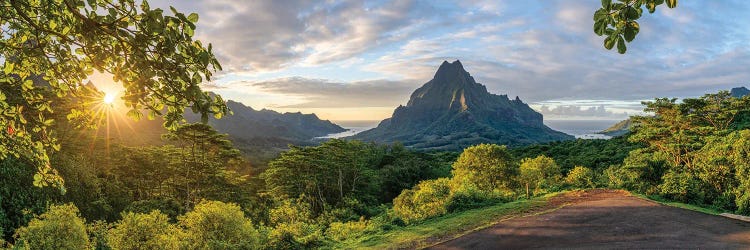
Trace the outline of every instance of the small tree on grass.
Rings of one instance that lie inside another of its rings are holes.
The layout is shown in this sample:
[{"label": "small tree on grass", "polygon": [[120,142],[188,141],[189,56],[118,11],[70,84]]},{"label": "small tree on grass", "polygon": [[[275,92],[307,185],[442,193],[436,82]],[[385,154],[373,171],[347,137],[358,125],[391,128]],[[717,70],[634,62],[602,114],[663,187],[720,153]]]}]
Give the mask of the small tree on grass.
[{"label": "small tree on grass", "polygon": [[452,170],[454,186],[459,186],[469,185],[477,187],[480,191],[493,191],[507,189],[515,176],[518,169],[506,147],[493,144],[479,144],[465,149],[453,165],[453,170]]},{"label": "small tree on grass", "polygon": [[526,197],[530,198],[530,187],[534,187],[535,190],[546,184],[548,185],[558,181],[561,175],[561,168],[555,163],[554,159],[542,155],[535,158],[526,158],[522,160],[519,169],[519,180],[524,184],[526,191]]}]

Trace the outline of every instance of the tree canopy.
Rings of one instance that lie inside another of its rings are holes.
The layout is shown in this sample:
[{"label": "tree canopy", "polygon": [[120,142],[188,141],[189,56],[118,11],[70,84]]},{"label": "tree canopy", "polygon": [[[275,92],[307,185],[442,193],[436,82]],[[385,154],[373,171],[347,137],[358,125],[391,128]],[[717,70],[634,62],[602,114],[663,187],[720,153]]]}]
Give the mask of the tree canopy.
[{"label": "tree canopy", "polygon": [[[115,2],[104,0],[44,0],[34,1],[0,0],[0,7],[0,104],[0,160],[12,155],[29,159],[40,169],[35,179],[37,185],[62,185],[62,181],[50,165],[49,152],[60,149],[54,132],[47,128],[55,122],[52,118],[54,97],[85,102],[89,92],[84,82],[95,70],[112,74],[115,82],[123,87],[123,101],[130,110],[127,115],[139,119],[147,111],[150,119],[163,114],[167,128],[181,122],[184,110],[189,107],[206,119],[211,114],[220,117],[228,111],[221,97],[204,92],[198,87],[201,82],[210,80],[214,72],[222,68],[212,53],[212,46],[193,39],[198,15],[193,13],[186,15],[170,7],[170,15],[160,8],[152,9],[146,1],[124,0]],[[85,109],[71,109],[66,111],[70,119],[92,114]]]}]

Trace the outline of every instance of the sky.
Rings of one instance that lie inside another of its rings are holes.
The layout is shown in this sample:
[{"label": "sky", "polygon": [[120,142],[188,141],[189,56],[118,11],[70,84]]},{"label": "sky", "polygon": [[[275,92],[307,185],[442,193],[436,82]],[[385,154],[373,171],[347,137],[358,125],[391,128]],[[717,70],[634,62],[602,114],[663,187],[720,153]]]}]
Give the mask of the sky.
[{"label": "sky", "polygon": [[224,68],[212,82],[205,83],[203,88],[257,109],[265,108],[285,112],[316,113],[320,118],[334,120],[379,120],[389,117],[396,106],[406,103],[413,90],[430,80],[443,60],[461,60],[466,70],[493,93],[519,97],[547,119],[593,119],[616,120],[641,112],[640,102],[658,97],[696,97],[706,93],[750,85],[750,31],[750,1],[680,1],[676,10],[661,6],[655,14],[644,14],[640,21],[641,30],[635,41],[629,44],[627,54],[621,55],[603,48],[603,38],[593,34],[592,14],[600,5],[600,0],[454,1],[294,1],[249,1],[213,0],[209,1],[149,1],[151,6],[167,9],[171,4],[184,13],[197,12],[200,17],[195,38],[213,44],[214,52]]}]

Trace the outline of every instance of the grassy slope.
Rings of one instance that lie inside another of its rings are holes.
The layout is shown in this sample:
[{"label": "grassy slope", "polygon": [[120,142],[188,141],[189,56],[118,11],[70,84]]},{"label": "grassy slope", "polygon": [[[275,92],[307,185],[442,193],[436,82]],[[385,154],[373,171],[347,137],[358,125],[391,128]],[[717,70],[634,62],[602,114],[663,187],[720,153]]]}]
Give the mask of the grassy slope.
[{"label": "grassy slope", "polygon": [[683,203],[672,201],[667,200],[660,197],[654,196],[648,196],[640,194],[632,193],[632,195],[644,199],[653,201],[663,205],[675,207],[690,210],[713,215],[718,215],[727,211],[718,210],[714,208],[706,207],[690,204]]},{"label": "grassy slope", "polygon": [[549,198],[564,193],[560,192],[527,200],[522,200],[450,214],[427,220],[418,224],[401,227],[388,231],[355,239],[332,246],[337,249],[380,249],[403,248],[415,248],[424,247],[436,242],[455,238],[473,231],[490,226],[500,221],[525,215],[543,207]]}]

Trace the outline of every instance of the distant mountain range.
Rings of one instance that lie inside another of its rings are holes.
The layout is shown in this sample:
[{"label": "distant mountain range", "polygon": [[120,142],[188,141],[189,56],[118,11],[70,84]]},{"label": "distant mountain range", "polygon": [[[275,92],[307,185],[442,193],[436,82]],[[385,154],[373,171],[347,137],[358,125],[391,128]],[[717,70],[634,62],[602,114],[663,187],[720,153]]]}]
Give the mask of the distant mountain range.
[{"label": "distant mountain range", "polygon": [[[234,114],[225,116],[220,119],[209,118],[209,124],[220,133],[228,134],[230,139],[247,157],[251,158],[251,162],[261,164],[274,157],[280,152],[287,149],[289,144],[298,145],[314,145],[318,142],[314,138],[330,134],[343,132],[347,130],[327,120],[321,120],[315,114],[289,113],[281,113],[267,109],[256,110],[241,103],[229,100],[226,104]],[[129,146],[152,145],[160,145],[166,143],[160,137],[167,132],[163,125],[163,121],[160,117],[153,121],[144,119],[137,122],[127,117],[117,116],[117,120],[112,123],[119,128],[111,130],[110,139]],[[189,122],[200,122],[200,115],[186,110],[185,119]],[[103,129],[99,133],[100,138],[106,137]]]},{"label": "distant mountain range", "polygon": [[730,94],[734,97],[738,97],[737,98],[746,96],[746,95],[750,94],[750,90],[745,87],[735,87],[730,90]]},{"label": "distant mountain range", "polygon": [[[209,124],[215,128],[219,132],[229,134],[230,138],[239,146],[262,146],[285,147],[289,144],[302,145],[307,145],[312,144],[312,139],[330,134],[343,132],[347,130],[327,120],[321,120],[314,114],[303,114],[299,112],[293,113],[281,113],[268,109],[256,110],[235,101],[229,100],[226,104],[232,110],[233,115],[224,116],[222,119],[209,119]],[[188,121],[195,122],[200,121],[200,116],[187,111],[185,116]]]},{"label": "distant mountain range", "polygon": [[516,97],[513,101],[505,95],[490,94],[484,85],[477,83],[474,79],[463,67],[459,60],[451,63],[444,61],[432,79],[413,92],[406,106],[397,106],[391,118],[381,121],[377,127],[348,138],[383,143],[401,142],[408,147],[431,150],[459,150],[468,146],[481,143],[494,143],[514,146],[553,141],[570,140],[575,137],[551,129],[543,124],[543,116]]}]

